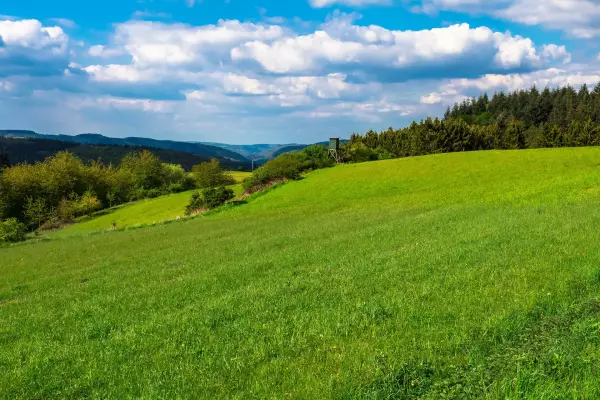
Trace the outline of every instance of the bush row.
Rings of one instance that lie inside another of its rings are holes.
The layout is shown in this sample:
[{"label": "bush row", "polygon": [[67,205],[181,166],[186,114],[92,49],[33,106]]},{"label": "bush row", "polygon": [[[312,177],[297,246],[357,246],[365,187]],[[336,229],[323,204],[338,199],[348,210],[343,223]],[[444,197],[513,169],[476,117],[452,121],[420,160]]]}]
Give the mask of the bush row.
[{"label": "bush row", "polygon": [[292,180],[298,179],[304,171],[330,167],[334,165],[335,161],[330,157],[327,147],[320,145],[311,145],[298,152],[285,153],[274,159],[269,161],[254,171],[251,176],[245,179],[243,183],[244,189],[248,192],[253,192],[264,185],[274,181],[283,179]]},{"label": "bush row", "polygon": [[232,183],[233,179],[230,175],[222,171],[217,160],[195,166],[192,173],[187,173],[181,166],[164,163],[149,151],[127,154],[118,165],[106,165],[99,162],[85,164],[70,152],[61,152],[35,164],[21,164],[0,170],[0,221],[7,219],[7,224],[11,226],[17,221],[32,229],[57,227],[63,223],[104,208],[111,207],[122,203],[198,188]]}]

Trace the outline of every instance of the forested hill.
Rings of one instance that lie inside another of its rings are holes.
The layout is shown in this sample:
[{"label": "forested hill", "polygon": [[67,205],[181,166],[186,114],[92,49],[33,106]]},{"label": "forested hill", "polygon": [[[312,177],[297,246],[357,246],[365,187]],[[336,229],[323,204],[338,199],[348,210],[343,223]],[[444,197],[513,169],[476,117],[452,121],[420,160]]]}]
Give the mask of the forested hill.
[{"label": "forested hill", "polygon": [[[0,136],[0,163],[6,163],[14,165],[22,162],[33,163],[40,161],[61,151],[68,151],[74,154],[87,164],[92,160],[100,160],[106,164],[118,165],[123,157],[128,153],[149,150],[164,162],[181,165],[187,170],[191,170],[192,166],[208,161],[213,158],[213,154],[194,154],[187,152],[140,146],[131,146],[96,144],[84,144],[66,141],[31,138],[12,138]],[[249,161],[239,161],[217,156],[222,166],[228,169],[251,169]],[[4,157],[9,159],[3,161]]]},{"label": "forested hill", "polygon": [[142,147],[156,149],[172,150],[199,155],[208,158],[227,159],[243,163],[249,163],[249,160],[243,156],[230,150],[214,146],[198,143],[183,142],[135,137],[119,138],[112,138],[97,134],[63,135],[46,135],[37,133],[32,131],[18,130],[0,130],[0,136],[18,138],[43,139],[60,140],[58,141],[94,145],[108,145],[119,146]]},{"label": "forested hill", "polygon": [[552,89],[546,88],[540,92],[535,86],[528,90],[522,90],[511,92],[507,94],[503,92],[495,93],[490,99],[488,94],[464,101],[447,110],[444,119],[459,118],[470,124],[485,125],[515,121],[521,122],[525,127],[536,126],[546,123],[558,126],[562,129],[566,129],[575,121],[582,123],[592,122],[600,125],[600,83],[594,89],[590,91],[587,85],[583,85],[578,91],[569,86],[561,88]]},{"label": "forested hill", "polygon": [[540,92],[537,88],[512,92],[507,94],[502,92],[496,93],[490,98],[487,94],[456,104],[447,110],[443,119],[428,119],[418,122],[414,122],[408,127],[396,130],[392,128],[379,133],[372,130],[363,135],[353,134],[345,152],[355,159],[394,158],[439,153],[481,150],[592,146],[600,146],[600,84],[591,90],[585,85],[578,90],[570,87],[552,89],[546,88]]}]

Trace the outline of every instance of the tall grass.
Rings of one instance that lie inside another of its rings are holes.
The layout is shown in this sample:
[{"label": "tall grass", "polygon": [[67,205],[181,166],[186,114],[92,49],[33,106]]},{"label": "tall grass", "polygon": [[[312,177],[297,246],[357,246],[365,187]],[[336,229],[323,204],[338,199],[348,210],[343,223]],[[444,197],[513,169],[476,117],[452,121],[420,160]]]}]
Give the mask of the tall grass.
[{"label": "tall grass", "polygon": [[151,398],[597,398],[600,393],[598,374],[600,335],[600,281],[600,148],[449,154],[342,166],[314,172],[302,180],[288,183],[244,204],[212,215],[178,223],[90,236],[76,236],[0,249],[0,398],[136,397]]}]

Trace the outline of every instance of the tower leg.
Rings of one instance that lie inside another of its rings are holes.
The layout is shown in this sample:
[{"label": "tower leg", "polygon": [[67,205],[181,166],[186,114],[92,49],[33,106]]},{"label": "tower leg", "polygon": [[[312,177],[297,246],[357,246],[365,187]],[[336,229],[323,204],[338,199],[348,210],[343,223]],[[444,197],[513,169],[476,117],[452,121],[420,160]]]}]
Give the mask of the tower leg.
[{"label": "tower leg", "polygon": [[329,149],[329,154],[338,164],[342,163],[342,160],[341,155],[338,151],[333,149]]}]

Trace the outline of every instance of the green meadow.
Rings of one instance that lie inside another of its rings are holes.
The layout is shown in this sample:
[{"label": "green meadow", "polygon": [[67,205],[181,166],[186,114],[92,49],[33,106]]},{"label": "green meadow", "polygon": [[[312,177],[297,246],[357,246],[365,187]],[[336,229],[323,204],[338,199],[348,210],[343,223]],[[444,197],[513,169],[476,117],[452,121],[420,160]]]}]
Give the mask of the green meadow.
[{"label": "green meadow", "polygon": [[459,153],[344,165],[318,171],[249,199],[248,203],[188,220],[136,229],[104,232],[100,219],[114,220],[119,212],[132,214],[119,218],[118,226],[159,220],[148,213],[171,217],[189,200],[185,193],[125,206],[111,213],[71,227],[56,237],[0,248],[0,398],[156,398],[443,399],[600,399],[600,148],[561,149]]},{"label": "green meadow", "polygon": [[[185,216],[185,208],[189,201],[194,190],[180,193],[165,196],[161,196],[153,199],[146,199],[101,211],[92,215],[83,217],[79,219],[78,223],[66,227],[60,230],[48,233],[50,237],[62,236],[96,231],[109,230],[114,229],[113,222],[117,229],[156,224],[162,222],[174,220]],[[251,174],[247,172],[236,172],[231,173],[238,183],[238,184],[230,186],[236,195],[242,194],[243,190],[240,183],[246,177]]]}]

